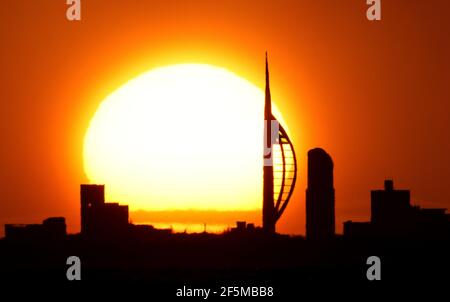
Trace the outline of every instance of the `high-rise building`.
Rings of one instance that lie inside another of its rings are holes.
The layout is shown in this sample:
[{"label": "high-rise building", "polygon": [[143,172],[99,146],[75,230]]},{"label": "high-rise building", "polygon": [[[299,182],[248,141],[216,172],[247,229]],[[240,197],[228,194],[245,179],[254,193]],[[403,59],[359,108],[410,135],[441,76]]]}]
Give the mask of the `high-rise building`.
[{"label": "high-rise building", "polygon": [[383,190],[371,190],[371,222],[360,222],[346,221],[344,224],[344,236],[348,238],[355,238],[359,239],[376,238],[382,239],[391,238],[447,238],[450,234],[450,215],[446,213],[446,208],[422,208],[411,203],[409,190],[399,190],[394,188],[393,180],[385,180]]},{"label": "high-rise building", "polygon": [[411,204],[410,203],[410,190],[400,190],[394,189],[393,180],[385,180],[384,185],[384,190],[371,190],[371,223],[377,228],[384,228],[397,227],[398,225],[399,218],[410,215]]},{"label": "high-rise building", "polygon": [[104,190],[104,185],[85,185],[80,186],[81,208],[81,234],[88,237],[94,237],[97,239],[116,237],[125,234],[129,228],[128,215],[128,206],[122,206],[117,203],[105,203]]},{"label": "high-rise building", "polygon": [[105,198],[104,185],[92,185],[82,184],[80,187],[81,212],[81,233],[86,234],[89,230],[92,222],[89,218],[90,214],[90,208],[94,207],[98,207],[102,206],[105,202]]},{"label": "high-rise building", "polygon": [[323,149],[317,148],[308,151],[308,183],[306,193],[306,235],[308,239],[317,240],[325,240],[333,238],[335,234],[335,192],[333,182],[333,160]]}]

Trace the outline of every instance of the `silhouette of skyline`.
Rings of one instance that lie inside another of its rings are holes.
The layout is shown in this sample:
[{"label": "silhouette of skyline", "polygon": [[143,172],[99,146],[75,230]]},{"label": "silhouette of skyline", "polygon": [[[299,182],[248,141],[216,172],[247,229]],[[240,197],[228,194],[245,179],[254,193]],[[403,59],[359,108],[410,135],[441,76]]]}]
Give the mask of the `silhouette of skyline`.
[{"label": "silhouette of skyline", "polygon": [[[188,5],[180,1],[169,7],[163,0],[158,8],[166,12],[161,18],[145,17],[137,12],[153,11],[155,1],[137,1],[124,5],[120,2],[108,4],[116,19],[104,13],[104,5],[89,4],[89,14],[95,16],[87,25],[70,23],[64,18],[64,9],[58,4],[13,1],[2,13],[2,37],[9,48],[5,48],[2,97],[4,117],[1,128],[5,147],[2,154],[3,201],[0,206],[0,225],[13,222],[39,223],[44,216],[65,216],[69,233],[79,232],[80,224],[78,217],[78,184],[89,182],[84,170],[82,150],[84,134],[97,107],[107,94],[129,79],[156,66],[163,66],[181,62],[198,62],[226,68],[244,77],[264,91],[264,79],[261,75],[262,50],[268,49],[271,55],[271,69],[272,99],[283,113],[296,149],[301,176],[298,182],[292,202],[277,224],[277,230],[291,234],[305,234],[304,199],[306,156],[308,150],[318,146],[328,151],[343,169],[335,173],[336,196],[341,202],[336,208],[336,232],[341,233],[344,220],[367,221],[370,213],[369,190],[386,177],[395,179],[398,186],[411,189],[417,202],[426,207],[450,208],[450,192],[445,188],[448,179],[449,145],[444,133],[449,132],[447,118],[448,51],[450,44],[445,35],[450,23],[444,15],[450,4],[441,0],[432,4],[422,3],[412,6],[397,2],[388,3],[382,8],[395,14],[377,23],[365,22],[364,4],[293,1],[286,7],[279,3],[263,1],[256,11],[252,3],[240,3],[238,16],[235,8],[214,2]],[[131,219],[138,220],[134,216],[134,198],[108,197],[110,201],[129,202]],[[71,59],[78,63],[67,69],[67,45],[71,45]],[[50,43],[37,43],[33,37],[37,32],[48,38]],[[192,17],[186,20],[177,18],[178,7]],[[130,21],[129,26],[117,27],[117,18]],[[46,22],[36,22],[35,11],[40,11]],[[268,15],[273,18],[278,27],[267,21]],[[210,14],[221,18],[204,18]],[[12,18],[17,26],[9,26]],[[179,32],[175,28],[186,29]]]},{"label": "silhouette of skyline", "polygon": [[[320,147],[308,151],[308,182],[306,190],[306,237],[285,235],[276,232],[275,225],[286,207],[295,187],[296,161],[294,149],[284,129],[280,124],[278,140],[265,146],[272,150],[278,144],[282,154],[281,175],[281,188],[277,194],[275,164],[263,166],[264,176],[262,182],[264,187],[261,228],[256,222],[236,221],[236,226],[220,234],[211,234],[206,231],[206,225],[203,233],[175,233],[170,229],[159,229],[151,225],[136,225],[130,222],[128,206],[105,202],[105,186],[96,184],[80,184],[80,211],[81,229],[79,234],[67,234],[65,217],[49,217],[41,224],[23,225],[5,224],[5,238],[0,240],[0,279],[7,282],[21,280],[31,272],[38,274],[42,280],[65,281],[65,258],[74,254],[81,257],[83,266],[83,280],[93,281],[108,280],[151,282],[161,290],[166,287],[178,287],[182,284],[195,282],[210,286],[218,282],[229,282],[238,280],[243,284],[264,284],[270,279],[272,285],[283,290],[284,294],[293,293],[292,284],[301,281],[323,282],[327,280],[352,281],[365,280],[366,259],[374,253],[383,260],[383,279],[409,281],[414,272],[440,279],[448,265],[440,263],[448,257],[450,236],[450,216],[445,209],[423,209],[418,206],[411,206],[409,190],[396,190],[392,180],[385,180],[385,189],[371,191],[371,222],[344,222],[344,235],[335,234],[335,202],[334,173],[334,164],[330,155]],[[268,63],[266,58],[266,107],[264,120],[272,120],[268,68]],[[29,255],[23,259],[24,253]]]},{"label": "silhouette of skyline", "polygon": [[[213,287],[218,283],[238,282],[241,286],[270,284],[279,290],[279,294],[286,297],[295,293],[293,289],[296,282],[320,284],[331,281],[335,283],[365,281],[365,259],[374,253],[383,260],[383,280],[390,282],[410,282],[424,279],[440,281],[445,280],[450,237],[450,220],[444,209],[423,209],[409,204],[409,190],[394,190],[392,181],[386,180],[385,189],[372,191],[372,221],[367,223],[344,222],[344,235],[332,235],[334,219],[330,215],[330,204],[320,205],[309,210],[322,212],[313,215],[323,218],[309,221],[308,229],[314,230],[306,237],[267,233],[264,229],[246,221],[237,221],[236,226],[221,234],[199,233],[175,233],[170,229],[158,229],[150,225],[136,225],[129,223],[127,207],[105,202],[103,185],[80,185],[80,215],[84,226],[80,234],[66,234],[65,221],[62,217],[47,218],[42,225],[5,225],[6,237],[0,240],[0,280],[4,282],[25,282],[29,272],[40,275],[40,281],[65,281],[65,257],[75,254],[81,257],[83,266],[83,281],[126,281],[152,283],[156,294],[165,295],[184,284],[197,284]],[[330,202],[332,198],[331,158],[322,149],[313,149],[310,154],[319,153],[319,160],[325,160],[325,164],[316,175],[311,174],[311,183],[308,202]],[[322,188],[326,194],[317,192]],[[23,259],[24,252],[29,255]],[[324,200],[316,199],[324,196]]]},{"label": "silhouette of skyline", "polygon": [[[136,292],[145,291],[146,300],[170,301],[181,288],[210,288],[210,299],[229,291],[273,287],[275,301],[304,301],[311,290],[316,300],[324,292],[337,297],[367,289],[362,298],[377,296],[378,290],[400,291],[402,297],[425,289],[428,301],[435,293],[445,299],[450,269],[450,189],[449,91],[450,1],[382,1],[381,21],[367,21],[367,1],[288,0],[284,1],[82,1],[82,20],[67,21],[65,1],[6,1],[0,12],[1,66],[1,168],[0,237],[0,286],[3,300],[19,300],[22,293],[50,295],[61,288],[69,288],[68,297],[89,288],[88,299],[101,290],[102,299],[124,289],[129,300]],[[171,72],[165,80],[140,81],[142,75],[170,69],[177,73],[181,65],[205,66],[188,70],[175,81]],[[80,259],[82,281],[70,281],[68,271],[71,257]],[[121,105],[114,112],[107,109],[121,90],[136,82],[136,88],[120,95]],[[104,132],[91,132],[101,111],[107,112]],[[381,282],[369,278],[371,260],[381,265]],[[213,71],[231,76],[214,78]]]},{"label": "silhouette of skyline", "polygon": [[[406,190],[394,190],[393,180],[385,180],[385,189],[371,191],[371,222],[356,223],[350,220],[344,223],[344,236],[351,238],[379,236],[386,239],[401,234],[402,237],[421,235],[444,238],[449,237],[450,216],[444,208],[422,209],[418,206],[412,206],[410,200],[410,192]],[[267,235],[276,235],[275,224],[283,213],[294,191],[297,175],[297,165],[294,147],[282,125],[278,123],[272,113],[272,104],[270,88],[268,57],[266,51],[265,62],[265,81],[264,128],[263,165],[262,230]],[[315,148],[308,151],[306,202],[306,239],[322,241],[335,239],[335,213],[334,164],[330,155],[321,148]],[[86,238],[107,240],[129,236],[131,231],[142,230],[156,230],[152,225],[134,225],[130,223],[128,206],[105,202],[105,185],[91,184],[81,184],[80,189],[80,199],[81,235]],[[42,224],[5,224],[5,237],[16,239],[48,238],[61,238],[66,235],[65,217],[51,217],[44,220]],[[258,230],[254,222],[237,221],[233,232],[241,232]],[[281,155],[281,164],[275,164],[275,146],[279,146],[278,150]],[[281,185],[274,183],[277,178],[274,169],[278,165]],[[277,129],[274,136],[272,122],[276,122]],[[402,222],[399,226],[398,218]]]}]

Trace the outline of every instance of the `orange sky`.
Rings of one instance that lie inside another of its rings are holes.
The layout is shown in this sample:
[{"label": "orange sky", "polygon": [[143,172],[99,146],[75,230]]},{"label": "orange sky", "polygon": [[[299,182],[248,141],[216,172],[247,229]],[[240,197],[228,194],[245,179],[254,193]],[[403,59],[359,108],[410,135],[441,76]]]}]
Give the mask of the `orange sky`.
[{"label": "orange sky", "polygon": [[394,178],[397,187],[412,189],[413,202],[428,207],[450,207],[450,192],[447,187],[450,179],[450,104],[448,94],[450,74],[450,25],[448,0],[382,1],[382,21],[370,23],[365,17],[366,0],[326,1],[166,1],[82,0],[82,19],[79,23],[66,21],[66,0],[4,0],[0,5],[0,36],[1,84],[0,95],[1,181],[0,224],[17,222],[34,223],[52,215],[66,216],[70,233],[79,231],[79,184],[87,182],[82,163],[83,138],[89,122],[101,100],[125,81],[156,66],[187,62],[207,63],[225,67],[263,87],[264,75],[264,51],[269,50],[272,94],[292,132],[300,167],[299,179],[294,196],[278,226],[279,232],[304,233],[305,217],[306,151],[319,145],[329,152],[335,163],[336,213],[337,228],[340,232],[344,220],[368,220],[370,215],[369,190],[381,187],[385,177]]}]

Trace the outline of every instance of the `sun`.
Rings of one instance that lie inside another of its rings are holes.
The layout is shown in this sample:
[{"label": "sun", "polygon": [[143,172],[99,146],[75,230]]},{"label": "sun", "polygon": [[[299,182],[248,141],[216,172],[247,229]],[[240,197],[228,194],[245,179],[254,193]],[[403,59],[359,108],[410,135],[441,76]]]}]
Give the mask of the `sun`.
[{"label": "sun", "polygon": [[[202,64],[178,64],[154,69],[142,74],[126,83],[103,100],[92,119],[85,136],[83,155],[85,172],[90,182],[105,184],[108,200],[129,204],[131,210],[216,210],[223,211],[260,209],[262,205],[262,173],[263,117],[264,95],[261,89],[245,79],[223,68]],[[274,115],[284,124],[280,114],[274,105]]]}]

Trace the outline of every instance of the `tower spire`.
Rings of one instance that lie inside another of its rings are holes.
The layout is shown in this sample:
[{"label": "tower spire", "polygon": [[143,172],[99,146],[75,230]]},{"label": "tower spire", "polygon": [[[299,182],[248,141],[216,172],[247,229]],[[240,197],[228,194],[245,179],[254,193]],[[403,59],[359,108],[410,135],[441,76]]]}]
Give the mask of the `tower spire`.
[{"label": "tower spire", "polygon": [[271,100],[271,99],[269,76],[268,56],[267,51],[266,50],[265,57],[265,76],[266,80],[265,87],[265,120],[269,121],[272,119]]},{"label": "tower spire", "polygon": [[272,155],[273,147],[271,135],[272,134],[271,123],[273,119],[271,107],[271,99],[269,79],[269,74],[267,52],[266,53],[265,75],[266,79],[265,96],[264,121],[264,135],[263,158],[264,162],[263,171],[263,229],[267,234],[275,233],[275,223],[274,194],[274,190],[273,154]]}]

